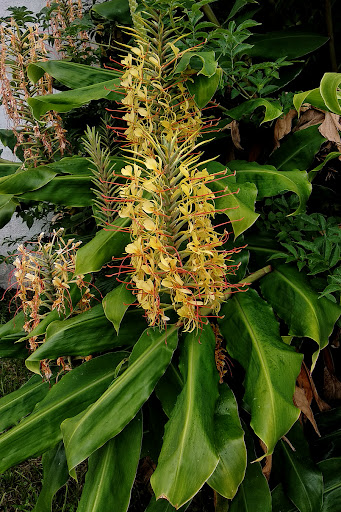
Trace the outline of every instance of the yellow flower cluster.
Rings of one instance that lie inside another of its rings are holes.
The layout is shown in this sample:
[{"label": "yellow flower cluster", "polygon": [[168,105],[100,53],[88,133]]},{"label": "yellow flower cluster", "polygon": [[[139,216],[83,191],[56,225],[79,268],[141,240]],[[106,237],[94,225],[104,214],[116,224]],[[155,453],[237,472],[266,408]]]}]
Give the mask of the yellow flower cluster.
[{"label": "yellow flower cluster", "polygon": [[139,21],[144,26],[143,35],[132,30],[136,44],[121,62],[124,70],[121,85],[125,93],[122,103],[125,110],[123,118],[128,124],[125,135],[129,143],[129,163],[121,171],[126,182],[121,188],[119,201],[121,206],[118,216],[131,219],[131,243],[126,246],[126,253],[131,256],[132,278],[138,301],[144,310],[150,325],[163,325],[168,321],[167,310],[174,309],[187,332],[199,327],[207,320],[201,313],[201,307],[218,313],[228,284],[226,280],[228,253],[219,248],[222,243],[222,235],[217,233],[212,224],[215,215],[214,196],[208,185],[213,178],[199,161],[201,154],[198,149],[202,143],[197,140],[204,125],[201,113],[184,85],[182,76],[174,74],[178,58],[182,55],[175,45],[176,41],[166,37],[161,18],[148,20],[141,17]]}]

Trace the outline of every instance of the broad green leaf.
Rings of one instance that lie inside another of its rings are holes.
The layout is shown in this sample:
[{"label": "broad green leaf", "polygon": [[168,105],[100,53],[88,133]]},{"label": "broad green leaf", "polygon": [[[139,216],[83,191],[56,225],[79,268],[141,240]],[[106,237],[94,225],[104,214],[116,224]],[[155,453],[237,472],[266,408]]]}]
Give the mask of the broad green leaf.
[{"label": "broad green leaf", "polygon": [[113,290],[106,295],[102,301],[104,312],[108,320],[113,324],[118,335],[119,329],[123,318],[129,306],[135,302],[136,298],[132,293],[127,287],[127,283],[122,283]]},{"label": "broad green leaf", "polygon": [[28,354],[28,350],[25,345],[26,344],[20,343],[16,343],[18,336],[14,335],[9,335],[0,340],[0,357],[2,358],[25,359]]},{"label": "broad green leaf", "polygon": [[168,367],[165,373],[161,378],[156,387],[155,391],[157,396],[161,403],[163,409],[166,415],[170,417],[172,411],[176,403],[178,396],[181,392],[183,387],[183,380],[179,372],[172,362]]},{"label": "broad green leaf", "polygon": [[[11,162],[0,158],[0,162],[4,164],[8,162],[8,166],[9,170],[14,167],[14,170],[18,168],[24,160],[22,147],[16,145],[18,141],[16,136],[12,130],[8,129],[0,129],[0,140],[4,146],[9,148],[12,152],[22,162]],[[0,176],[2,176],[2,169],[0,163]],[[12,172],[8,172],[9,175]]]},{"label": "broad green leaf", "polygon": [[23,326],[25,322],[25,316],[23,312],[20,312],[10,319],[7,323],[0,325],[0,340],[5,336],[24,332],[23,330]]},{"label": "broad green leaf", "polygon": [[28,169],[24,171],[20,171],[14,174],[0,178],[0,194],[12,194],[12,195],[25,193],[25,192],[37,189],[45,185],[55,177],[56,173],[45,166],[40,166],[40,167]]},{"label": "broad green leaf", "polygon": [[187,68],[194,69],[197,71],[197,75],[203,75],[206,77],[212,77],[216,74],[218,63],[215,57],[214,51],[202,52],[194,52],[186,52],[181,58],[176,67],[174,71],[175,74],[185,72]]},{"label": "broad green leaf", "polygon": [[227,21],[234,17],[240,9],[241,9],[246,5],[252,3],[257,3],[256,0],[236,0],[228,16]]},{"label": "broad green leaf", "polygon": [[341,116],[341,111],[339,99],[338,94],[338,90],[340,86],[341,80],[341,73],[325,73],[320,83],[320,89],[321,95],[325,103],[330,111],[335,113]]},{"label": "broad green leaf", "polygon": [[55,177],[46,184],[37,190],[32,190],[22,194],[17,198],[30,201],[46,201],[55,204],[71,207],[80,207],[91,206],[94,198],[95,198],[91,189],[92,184],[90,176],[69,175],[65,176],[59,176]]},{"label": "broad green leaf", "polygon": [[110,20],[113,21],[124,24],[131,24],[132,22],[128,0],[110,0],[103,3],[98,4],[92,7],[92,10],[101,16]]},{"label": "broad green leaf", "polygon": [[322,461],[317,464],[323,476],[324,486],[323,506],[322,507],[321,512],[336,512],[338,507],[341,502],[341,457],[336,457]]},{"label": "broad green leaf", "polygon": [[230,117],[233,119],[239,120],[245,116],[250,117],[255,110],[260,107],[265,108],[264,118],[261,124],[275,119],[283,114],[280,104],[276,100],[261,98],[251,99],[244,102],[240,105],[230,110],[226,111],[225,115]]},{"label": "broad green leaf", "polygon": [[310,104],[322,110],[328,110],[328,109],[322,98],[319,87],[314,89],[295,94],[293,98],[293,104],[299,114],[301,107],[303,103]]},{"label": "broad green leaf", "polygon": [[103,512],[105,511],[126,512],[128,508],[130,499],[131,491],[133,485],[140,456],[142,437],[143,432],[142,423],[142,415],[138,414],[120,433],[92,454],[89,459],[89,463],[84,486],[77,512]]},{"label": "broad green leaf", "polygon": [[298,512],[298,510],[285,494],[282,484],[278,484],[273,490],[271,494],[272,496],[272,512]]},{"label": "broad green leaf", "polygon": [[228,353],[244,367],[246,374],[244,383],[245,391],[244,399],[251,409],[251,425],[257,436],[261,438],[266,445],[268,455],[272,452],[277,441],[287,432],[298,417],[300,411],[292,404],[296,378],[300,371],[302,356],[296,353],[293,348],[283,343],[279,333],[279,325],[270,306],[258,296],[255,290],[250,290],[236,294],[223,306],[221,313],[224,317],[220,322],[220,329],[225,338]]},{"label": "broad green leaf", "polygon": [[77,63],[64,60],[49,60],[45,61],[39,61],[29,64],[27,70],[28,78],[35,84],[46,72],[51,76],[70,89],[75,89],[82,88],[86,86],[95,85],[119,77],[119,73],[115,71]]},{"label": "broad green leaf", "polygon": [[26,459],[40,454],[52,447],[62,438],[60,423],[65,419],[82,411],[95,401],[107,388],[115,376],[116,367],[125,356],[125,352],[107,354],[93,359],[77,367],[63,377],[52,387],[44,399],[37,405],[32,414],[10,430],[0,436],[0,449],[1,453],[0,472],[3,472],[10,467],[17,464]]},{"label": "broad green leaf", "polygon": [[23,417],[32,411],[36,404],[44,398],[49,390],[49,385],[47,382],[43,382],[41,376],[33,376],[19,389],[5,396],[0,399],[0,432],[12,426]]},{"label": "broad green leaf", "polygon": [[314,33],[291,30],[283,30],[276,32],[269,32],[265,34],[254,34],[247,41],[254,46],[248,51],[248,55],[252,57],[261,57],[267,59],[277,59],[281,57],[286,57],[289,59],[295,59],[303,56],[319,48],[328,41],[328,37]]},{"label": "broad green leaf", "polygon": [[95,237],[90,242],[79,249],[76,258],[76,265],[75,274],[85,274],[101,270],[102,266],[110,261],[114,257],[121,256],[125,246],[130,242],[129,233],[126,232],[129,225],[129,218],[115,220],[115,224],[116,228],[108,229],[103,229],[96,233]]},{"label": "broad green leaf", "polygon": [[214,428],[217,452],[219,456],[219,462],[215,470],[212,475],[208,480],[209,485],[222,496],[231,500],[235,495],[239,486],[243,480],[245,473],[247,460],[244,439],[244,433],[240,422],[236,400],[232,392],[226,384],[222,384],[219,389],[220,395],[216,405]]},{"label": "broad green leaf", "polygon": [[[309,282],[309,277],[304,274],[303,271],[299,272],[296,266],[287,264],[274,265],[273,271],[261,280],[261,290],[263,295],[266,299],[273,307],[277,315],[284,320],[289,327],[289,335],[311,338],[316,341],[321,349],[327,345],[329,337],[333,329],[334,325],[341,313],[341,307],[334,303],[323,297],[319,299],[318,294],[312,287]],[[315,363],[318,352],[313,355],[313,364]]]},{"label": "broad green leaf", "polygon": [[280,444],[281,450],[281,464],[283,483],[286,494],[296,506],[300,512],[314,512],[321,511],[323,491],[323,482],[322,475],[317,466],[311,462],[308,458],[300,456],[298,443],[294,443],[296,450],[295,452],[285,441],[281,440]]},{"label": "broad green leaf", "polygon": [[177,509],[186,503],[196,494],[213,472],[217,465],[219,460],[214,444],[214,436],[213,417],[215,404],[218,394],[218,374],[216,370],[214,359],[215,339],[211,326],[205,326],[199,333],[189,333],[185,337],[179,365],[184,381],[184,386],[165,428],[164,440],[157,467],[151,478],[151,484],[157,498],[165,498]]},{"label": "broad green leaf", "polygon": [[302,130],[300,130],[289,135],[288,137],[272,155],[267,163],[274,166],[281,171],[291,171],[298,170],[303,171],[307,170],[314,160],[316,154],[319,150],[322,144],[326,140],[320,133],[317,126],[312,126]]},{"label": "broad green leaf", "polygon": [[146,326],[145,320],[143,319],[140,311],[133,311],[128,314],[118,336],[111,323],[106,317],[103,311],[102,305],[98,304],[91,309],[72,318],[61,321],[56,321],[50,324],[46,331],[46,341],[40,345],[38,349],[30,355],[26,361],[26,366],[31,370],[31,362],[38,361],[46,358],[51,359],[55,359],[62,355],[65,356],[73,355],[78,356],[85,356],[100,352],[120,346],[131,345],[134,343]]},{"label": "broad green leaf", "polygon": [[248,462],[243,482],[240,485],[236,495],[232,501],[228,510],[230,512],[271,512],[271,496],[268,484],[262,472],[261,464],[255,460],[255,452],[251,436],[245,428],[245,438],[248,456]]},{"label": "broad green leaf", "polygon": [[12,198],[14,197],[11,195],[0,195],[0,229],[2,228],[9,222],[13,215],[17,206],[17,204]]},{"label": "broad green leaf", "polygon": [[78,88],[73,90],[28,98],[27,102],[31,108],[35,118],[38,119],[51,109],[57,112],[67,112],[90,102],[91,101],[105,98],[116,101],[122,99],[122,93],[117,91],[121,79],[115,78],[116,79],[109,80]]},{"label": "broad green leaf", "polygon": [[52,512],[52,504],[53,498],[56,493],[67,481],[69,477],[64,447],[61,441],[57,445],[45,453],[42,458],[43,470],[43,483],[42,488],[35,506],[32,512]]},{"label": "broad green leaf", "polygon": [[156,328],[149,328],[145,330],[135,345],[129,360],[129,366],[111,385],[97,401],[83,413],[64,421],[61,427],[70,471],[110,439],[118,434],[128,424],[151,394],[157,382],[170,362],[174,350],[177,344],[177,327],[173,326],[164,331],[160,331]]},{"label": "broad green leaf", "polygon": [[214,95],[219,85],[221,79],[222,73],[222,69],[218,68],[213,75],[209,77],[199,74],[186,82],[186,85],[190,93],[193,97],[196,104],[200,109],[204,108]]},{"label": "broad green leaf", "polygon": [[17,171],[21,164],[21,162],[13,162],[5,160],[4,160],[0,158],[0,178],[13,174]]},{"label": "broad green leaf", "polygon": [[295,214],[305,211],[305,205],[311,193],[312,187],[308,180],[308,176],[306,172],[297,170],[289,171],[279,171],[274,167],[270,165],[261,165],[255,162],[236,161],[229,162],[229,168],[236,172],[236,179],[238,184],[242,184],[249,182],[256,184],[258,192],[257,199],[262,199],[265,197],[270,197],[286,191],[296,192],[300,201],[300,205]]},{"label": "broad green leaf", "polygon": [[[48,164],[47,167],[59,173],[64,174],[68,174],[80,176],[93,176],[92,168],[93,164],[89,160],[88,158],[75,155],[76,156],[62,158],[61,160]],[[119,170],[126,165],[126,159],[119,157],[110,157],[110,163],[115,166],[115,171]]]},{"label": "broad green leaf", "polygon": [[[159,498],[161,499],[156,500],[153,496],[145,512],[176,512],[176,510],[166,499]],[[191,502],[189,502],[184,505],[184,506],[177,509],[178,512],[185,512],[188,508],[189,507]]]}]

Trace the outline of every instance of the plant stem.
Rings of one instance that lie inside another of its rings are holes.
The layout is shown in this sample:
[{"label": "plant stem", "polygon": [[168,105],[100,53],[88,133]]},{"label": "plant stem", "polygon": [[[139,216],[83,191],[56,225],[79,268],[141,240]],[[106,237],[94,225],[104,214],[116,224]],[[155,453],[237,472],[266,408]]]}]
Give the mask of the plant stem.
[{"label": "plant stem", "polygon": [[203,7],[202,5],[202,10],[208,19],[210,21],[219,27],[221,26],[212,9],[209,5],[204,5]]}]

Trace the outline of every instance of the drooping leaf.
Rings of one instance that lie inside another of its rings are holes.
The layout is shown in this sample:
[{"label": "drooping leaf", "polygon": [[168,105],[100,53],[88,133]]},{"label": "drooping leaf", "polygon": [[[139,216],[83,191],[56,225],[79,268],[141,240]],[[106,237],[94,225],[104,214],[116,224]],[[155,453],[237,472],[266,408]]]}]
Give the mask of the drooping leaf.
[{"label": "drooping leaf", "polygon": [[18,335],[8,335],[0,340],[0,357],[2,358],[25,359],[28,354],[28,350],[24,343],[15,343],[18,339]]},{"label": "drooping leaf", "polygon": [[328,109],[323,99],[319,88],[315,88],[310,90],[295,94],[293,98],[293,104],[297,111],[300,112],[301,107],[303,103],[309,104],[322,110],[328,110]]},{"label": "drooping leaf", "polygon": [[65,176],[59,176],[55,177],[46,184],[37,190],[32,190],[22,194],[17,198],[29,201],[44,201],[59,205],[62,205],[70,207],[80,207],[91,206],[95,197],[91,189],[92,185],[91,176],[67,175]]},{"label": "drooping leaf", "polygon": [[106,442],[120,432],[127,425],[150,395],[159,379],[164,372],[170,361],[177,342],[177,326],[172,326],[166,331],[160,331],[156,328],[150,328],[146,329],[135,345],[129,360],[129,367],[117,378],[100,398],[83,413],[64,421],[61,427],[67,455],[69,470],[71,470]]},{"label": "drooping leaf", "polygon": [[[312,287],[309,282],[309,278],[303,272],[299,272],[296,266],[287,264],[276,264],[272,272],[266,276],[261,281],[261,286],[262,294],[273,307],[276,312],[286,323],[289,327],[289,334],[291,335],[311,338],[317,342],[321,349],[328,343],[328,339],[332,331],[336,321],[341,313],[341,307],[334,303],[323,297],[319,299],[318,293]],[[313,364],[315,363],[318,352],[313,356]]]},{"label": "drooping leaf", "polygon": [[204,108],[214,95],[219,85],[222,75],[222,69],[218,68],[212,76],[206,76],[199,74],[186,82],[186,85],[190,93],[193,97],[196,104],[200,109]]},{"label": "drooping leaf", "polygon": [[0,178],[0,194],[9,194],[14,195],[37,189],[45,185],[55,177],[57,173],[45,166],[40,166],[40,167],[28,169],[23,171],[20,171],[14,174]]},{"label": "drooping leaf", "polygon": [[236,400],[232,392],[225,383],[219,387],[220,396],[216,404],[214,428],[217,452],[219,456],[219,462],[214,472],[208,480],[208,484],[220,494],[226,498],[231,499],[235,496],[239,486],[244,477],[246,468],[246,449],[244,441],[244,433],[240,422]]},{"label": "drooping leaf", "polygon": [[240,105],[231,109],[226,112],[226,116],[230,117],[233,119],[240,120],[245,116],[249,117],[257,108],[261,107],[265,109],[264,119],[263,119],[261,124],[275,119],[282,115],[283,112],[280,105],[277,101],[271,99],[259,98],[251,99],[244,102]]},{"label": "drooping leaf", "polygon": [[17,206],[17,202],[13,201],[13,196],[11,195],[0,195],[0,229],[2,228],[9,222],[13,215]]},{"label": "drooping leaf", "polygon": [[111,229],[103,229],[96,233],[95,237],[90,242],[79,249],[76,258],[76,265],[75,274],[86,274],[92,272],[96,272],[100,270],[104,264],[109,262],[114,257],[121,256],[122,253],[125,247],[129,242],[129,234],[125,230],[129,223],[129,219],[128,218],[115,220],[116,230],[113,226]]},{"label": "drooping leaf", "polygon": [[305,211],[305,205],[311,193],[312,187],[309,182],[307,173],[303,171],[279,171],[274,167],[270,165],[261,165],[255,162],[236,161],[229,162],[229,167],[232,171],[236,171],[236,179],[238,184],[243,184],[247,182],[254,183],[258,189],[258,193],[257,197],[259,200],[265,197],[270,197],[286,191],[296,192],[300,201],[300,207],[293,213],[297,214]]},{"label": "drooping leaf", "polygon": [[316,154],[319,150],[322,144],[326,140],[319,132],[317,126],[312,126],[305,129],[292,133],[271,156],[268,162],[269,164],[274,166],[281,171],[292,171],[297,170],[304,171],[308,169],[313,162]]},{"label": "drooping leaf", "polygon": [[103,3],[92,6],[92,10],[101,16],[110,20],[113,21],[124,24],[131,24],[132,22],[130,12],[129,4],[128,0],[110,0]]},{"label": "drooping leaf", "polygon": [[117,287],[106,295],[102,301],[104,312],[108,320],[113,324],[118,335],[119,329],[123,318],[129,306],[135,302],[136,298],[128,288],[126,283],[123,283]]},{"label": "drooping leaf", "polygon": [[248,51],[248,55],[252,57],[261,57],[267,59],[277,59],[281,57],[286,57],[289,59],[295,59],[303,56],[319,48],[328,41],[328,37],[314,33],[291,30],[283,30],[276,32],[269,32],[265,34],[254,34],[247,41],[254,46]]},{"label": "drooping leaf", "polygon": [[224,317],[220,322],[220,329],[226,340],[228,353],[240,362],[246,372],[244,384],[245,390],[244,398],[251,410],[251,427],[267,446],[268,454],[272,452],[277,441],[287,432],[298,417],[300,411],[292,404],[296,378],[300,371],[302,356],[296,353],[293,348],[283,343],[279,333],[279,326],[269,305],[259,297],[255,290],[250,289],[246,292],[236,294],[223,307],[221,313]]},{"label": "drooping leaf", "polygon": [[38,119],[47,112],[51,110],[58,112],[67,112],[90,102],[91,101],[105,98],[116,101],[120,100],[122,96],[117,90],[121,79],[116,78],[67,91],[28,98],[27,102],[31,108],[35,118]]},{"label": "drooping leaf", "polygon": [[190,51],[185,53],[181,58],[176,67],[174,71],[175,74],[185,72],[187,68],[195,69],[197,71],[197,75],[203,75],[206,77],[213,77],[217,70],[218,63],[215,57],[215,53],[213,51],[201,52],[194,52]]},{"label": "drooping leaf", "polygon": [[325,73],[320,83],[320,92],[323,99],[327,107],[331,112],[341,115],[341,111],[340,102],[338,94],[339,87],[341,82],[341,73]]},{"label": "drooping leaf", "polygon": [[243,8],[246,5],[252,3],[256,3],[256,1],[254,0],[236,0],[228,16],[227,20],[229,20],[235,16],[239,10]]},{"label": "drooping leaf", "polygon": [[10,467],[17,464],[26,459],[42,453],[55,445],[62,438],[60,424],[64,419],[76,414],[83,410],[96,400],[107,388],[114,378],[116,367],[125,356],[125,353],[110,353],[93,359],[77,367],[67,374],[52,387],[44,399],[38,404],[33,413],[10,430],[0,436],[0,448],[1,452],[0,471],[3,472]]},{"label": "drooping leaf", "polygon": [[43,483],[42,488],[35,506],[32,512],[52,512],[52,504],[53,498],[56,493],[67,481],[69,477],[64,447],[62,442],[59,442],[58,444],[44,454],[42,458],[43,470]]},{"label": "drooping leaf", "polygon": [[44,398],[49,390],[49,385],[47,382],[43,382],[41,377],[35,375],[28,380],[21,388],[7,395],[3,396],[0,400],[0,432],[12,426],[23,417],[32,411],[36,404]]},{"label": "drooping leaf", "polygon": [[5,160],[0,158],[0,176],[1,178],[15,173],[17,171],[21,164],[21,162],[18,162],[18,163]]},{"label": "drooping leaf", "polygon": [[182,506],[194,496],[213,472],[217,465],[219,459],[214,446],[213,417],[215,404],[218,394],[217,388],[218,376],[214,361],[215,338],[211,326],[204,326],[200,334],[194,333],[187,334],[183,342],[183,348],[179,364],[184,381],[184,387],[171,414],[170,419],[165,428],[164,440],[157,467],[151,478],[151,482],[156,498],[166,498],[176,509]]},{"label": "drooping leaf", "polygon": [[341,480],[340,476],[341,472],[341,457],[336,457],[322,461],[317,464],[323,476],[324,487],[323,504],[321,512],[335,512],[341,502]]},{"label": "drooping leaf", "polygon": [[142,415],[138,414],[119,434],[93,453],[89,458],[88,469],[80,502],[76,512],[102,512],[106,510],[111,510],[117,512],[126,512],[129,505],[130,497],[140,456],[142,436],[143,431],[142,424]]}]

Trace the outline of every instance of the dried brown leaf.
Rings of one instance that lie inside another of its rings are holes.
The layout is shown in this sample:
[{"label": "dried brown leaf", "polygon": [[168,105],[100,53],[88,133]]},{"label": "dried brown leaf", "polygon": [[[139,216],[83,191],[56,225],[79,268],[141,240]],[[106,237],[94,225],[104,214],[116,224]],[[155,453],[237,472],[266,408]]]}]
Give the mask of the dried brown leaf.
[{"label": "dried brown leaf", "polygon": [[286,135],[290,133],[292,126],[292,122],[294,118],[297,114],[296,110],[292,109],[290,109],[288,113],[284,116],[278,119],[277,120],[275,124],[274,131],[274,149],[277,149],[280,145],[279,141]]},{"label": "dried brown leaf", "polygon": [[[269,455],[265,457],[265,463],[263,467],[262,468],[262,472],[267,481],[269,481],[271,473],[272,465],[272,455]],[[260,444],[265,454],[267,451],[267,447],[265,443],[260,439],[259,440]]]},{"label": "dried brown leaf", "polygon": [[239,129],[239,123],[235,120],[233,120],[233,121],[225,126],[224,129],[230,129],[231,131],[231,135],[232,141],[235,147],[239,150],[243,150],[243,148],[241,145],[241,139]]},{"label": "dried brown leaf", "polygon": [[314,429],[319,436],[321,436],[320,435],[314,416],[309,403],[306,396],[304,389],[297,386],[296,385],[294,396],[294,403],[308,419],[311,423],[312,424]]},{"label": "dried brown leaf", "polygon": [[305,129],[306,128],[319,124],[323,122],[325,116],[325,112],[312,108],[310,108],[306,110],[300,115],[298,122],[293,130],[293,132]]},{"label": "dried brown leaf", "polygon": [[299,376],[297,378],[297,384],[299,387],[304,389],[306,397],[310,406],[313,398],[314,398],[318,407],[320,411],[325,411],[330,409],[329,405],[321,399],[317,391],[310,371],[307,367],[303,361]]},{"label": "dried brown leaf", "polygon": [[341,147],[341,140],[339,132],[341,129],[340,120],[340,116],[334,113],[326,112],[324,121],[322,123],[319,128],[319,131],[323,137],[330,141],[335,143],[339,147]]}]

